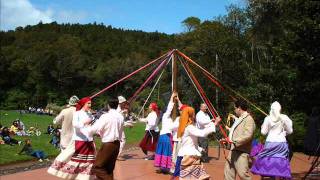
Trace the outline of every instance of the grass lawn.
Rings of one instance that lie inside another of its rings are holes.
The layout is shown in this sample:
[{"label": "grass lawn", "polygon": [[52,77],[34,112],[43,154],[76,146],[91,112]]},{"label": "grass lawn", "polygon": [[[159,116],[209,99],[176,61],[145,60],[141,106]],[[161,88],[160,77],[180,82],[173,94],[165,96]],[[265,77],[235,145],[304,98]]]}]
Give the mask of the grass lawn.
[{"label": "grass lawn", "polygon": [[[30,126],[38,127],[42,133],[40,136],[26,136],[28,137],[14,136],[14,139],[23,141],[27,138],[30,138],[32,142],[32,146],[34,150],[43,150],[48,156],[53,157],[57,156],[59,154],[59,150],[53,147],[49,142],[51,138],[51,135],[45,134],[47,127],[53,120],[54,116],[41,115],[33,114],[24,114],[20,115],[17,111],[8,111],[0,110],[0,123],[4,126],[10,127],[15,119],[20,118],[25,125],[27,130]],[[25,155],[16,155],[23,147],[23,142],[21,146],[17,145],[11,146],[5,144],[0,146],[0,165],[21,161],[24,161],[34,159],[33,157]],[[144,132],[145,124],[141,123],[136,123],[133,128],[126,128],[125,131],[127,141],[125,142],[128,144],[136,144],[144,137]],[[96,143],[98,149],[101,143],[100,142],[100,138],[96,138]]]}]

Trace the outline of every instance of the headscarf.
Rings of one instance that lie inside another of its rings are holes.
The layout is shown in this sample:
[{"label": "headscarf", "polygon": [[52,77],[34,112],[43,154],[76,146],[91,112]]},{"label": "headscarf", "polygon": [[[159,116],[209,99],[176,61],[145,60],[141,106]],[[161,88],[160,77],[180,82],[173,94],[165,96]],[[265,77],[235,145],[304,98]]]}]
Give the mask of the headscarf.
[{"label": "headscarf", "polygon": [[281,106],[279,102],[276,101],[272,103],[271,106],[269,116],[272,122],[277,123],[280,119],[280,114],[281,116],[280,110],[281,112]]},{"label": "headscarf", "polygon": [[183,134],[186,127],[189,125],[194,123],[194,120],[191,118],[195,116],[195,112],[194,108],[190,107],[185,107],[182,111],[182,113],[180,117],[178,130],[177,135],[178,138],[182,137]]},{"label": "headscarf", "polygon": [[160,114],[157,104],[153,102],[154,103],[151,103],[149,107],[154,111],[155,111],[158,117]]},{"label": "headscarf", "polygon": [[70,97],[68,104],[71,106],[75,106],[79,100],[79,98],[77,96],[73,95],[74,96]]},{"label": "headscarf", "polygon": [[119,104],[122,103],[126,102],[127,100],[122,96],[118,96],[118,100]]},{"label": "headscarf", "polygon": [[189,106],[185,104],[182,104],[179,109],[179,111],[181,111],[185,108]]},{"label": "headscarf", "polygon": [[76,111],[77,111],[81,110],[84,105],[88,102],[92,100],[91,99],[90,97],[85,97],[81,99],[80,99],[77,104],[76,107]]}]

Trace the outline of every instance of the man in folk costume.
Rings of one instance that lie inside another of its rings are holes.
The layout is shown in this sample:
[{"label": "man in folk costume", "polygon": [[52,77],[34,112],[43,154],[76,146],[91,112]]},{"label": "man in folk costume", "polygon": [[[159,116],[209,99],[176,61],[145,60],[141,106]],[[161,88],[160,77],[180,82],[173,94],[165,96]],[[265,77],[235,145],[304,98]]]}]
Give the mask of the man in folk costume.
[{"label": "man in folk costume", "polygon": [[234,110],[237,117],[238,117],[235,122],[230,129],[229,138],[231,142],[231,148],[225,164],[224,171],[224,180],[236,180],[236,172],[240,177],[240,179],[246,180],[250,180],[251,178],[249,166],[249,156],[255,128],[255,124],[254,120],[251,116],[247,111],[248,106],[246,102],[242,100],[237,100],[235,103]]},{"label": "man in folk costume", "polygon": [[84,130],[91,136],[96,133],[100,135],[102,144],[97,154],[96,159],[92,171],[98,179],[105,180],[113,180],[113,172],[119,151],[120,145],[120,141],[122,138],[124,127],[124,119],[122,115],[116,109],[118,105],[118,102],[115,98],[114,100],[110,100],[108,104],[106,105],[108,110],[107,113],[101,115],[101,117],[89,128]]},{"label": "man in folk costume", "polygon": [[60,112],[59,115],[54,118],[53,123],[54,124],[61,124],[60,144],[60,148],[63,152],[64,151],[71,141],[73,133],[72,121],[74,112],[76,111],[76,107],[75,107],[79,100],[79,98],[78,97],[74,95],[75,96],[70,97],[67,107]]},{"label": "man in folk costume", "polygon": [[[200,106],[200,110],[196,115],[196,124],[199,129],[204,129],[207,124],[208,126],[208,124],[213,121],[210,118],[210,117],[207,112],[208,110],[207,104],[203,103]],[[208,153],[208,149],[209,139],[206,137],[199,137],[198,139],[199,145],[202,149],[203,148],[201,159],[202,162],[208,162],[209,160]]]},{"label": "man in folk costume", "polygon": [[[123,115],[125,121],[127,116],[130,114],[128,114],[129,112],[128,101],[122,96],[118,96],[118,106],[116,110]],[[122,138],[120,142],[120,146],[119,153],[117,160],[123,161],[125,160],[124,158],[120,156],[122,152],[126,142],[126,137],[124,132],[123,130]],[[123,122],[125,123],[125,127],[132,127],[133,125],[132,126],[131,122]]]},{"label": "man in folk costume", "polygon": [[[74,112],[72,123],[74,129],[72,139],[74,142],[74,152],[68,151],[69,147],[72,143],[69,144],[66,150],[61,153],[55,160],[51,166],[48,170],[48,173],[64,179],[76,179],[87,180],[95,178],[91,170],[95,159],[95,146],[93,140],[93,136],[86,133],[83,133],[85,128],[89,128],[91,123],[93,119],[91,112],[91,98],[87,97],[80,99],[76,106],[76,112]],[[64,161],[60,161],[60,159],[64,159]]]},{"label": "man in folk costume", "polygon": [[291,172],[289,158],[289,152],[288,145],[285,137],[293,132],[292,123],[291,119],[286,115],[281,113],[281,106],[276,100],[271,106],[270,114],[265,118],[263,123],[261,127],[261,135],[267,135],[266,142],[263,149],[257,156],[252,168],[251,169],[252,173],[257,174],[263,176],[274,177],[278,177],[282,178],[291,179]]}]

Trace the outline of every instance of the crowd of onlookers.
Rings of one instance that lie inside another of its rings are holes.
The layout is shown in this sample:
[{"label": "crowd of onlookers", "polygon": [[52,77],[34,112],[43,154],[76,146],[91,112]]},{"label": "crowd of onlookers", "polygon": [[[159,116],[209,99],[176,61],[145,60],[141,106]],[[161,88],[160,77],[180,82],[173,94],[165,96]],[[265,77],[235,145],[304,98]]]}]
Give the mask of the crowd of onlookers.
[{"label": "crowd of onlookers", "polygon": [[40,115],[51,115],[53,114],[53,110],[52,109],[44,108],[46,109],[39,107],[33,107],[29,106],[27,112],[30,113],[34,113]]},{"label": "crowd of onlookers", "polygon": [[11,126],[10,127],[10,128],[6,126],[3,127],[0,123],[0,143],[3,144],[13,145],[18,144],[20,145],[21,143],[21,141],[19,141],[13,138],[15,135],[20,136],[26,136],[30,135],[25,131],[25,126],[23,122],[19,119],[17,119],[13,121]]},{"label": "crowd of onlookers", "polygon": [[[4,144],[12,146],[16,145],[23,146],[18,154],[24,154],[32,156],[38,158],[39,161],[41,161],[47,157],[45,153],[43,151],[37,150],[33,150],[29,136],[37,135],[38,137],[41,133],[39,129],[35,127],[31,127],[27,130],[25,124],[19,119],[15,119],[10,127],[1,125],[0,123],[0,144]],[[55,127],[52,124],[48,125],[47,130],[45,133],[50,135],[50,141],[47,142],[51,144],[56,148],[60,149],[60,135],[61,127],[59,126]],[[25,143],[23,145],[22,141],[16,140],[18,139],[22,139],[20,138],[15,139],[15,136],[22,136],[26,137],[24,139]],[[37,134],[38,131],[40,134]]]}]

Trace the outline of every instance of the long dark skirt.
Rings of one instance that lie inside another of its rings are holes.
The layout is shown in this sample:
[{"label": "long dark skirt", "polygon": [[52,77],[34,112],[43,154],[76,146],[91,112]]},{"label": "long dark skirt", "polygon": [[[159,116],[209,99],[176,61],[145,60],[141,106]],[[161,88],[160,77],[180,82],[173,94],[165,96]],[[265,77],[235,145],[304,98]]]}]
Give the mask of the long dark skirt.
[{"label": "long dark skirt", "polygon": [[155,132],[154,130],[147,130],[145,133],[145,135],[143,139],[142,140],[139,145],[144,152],[148,151],[155,152],[159,136],[159,132]]}]

